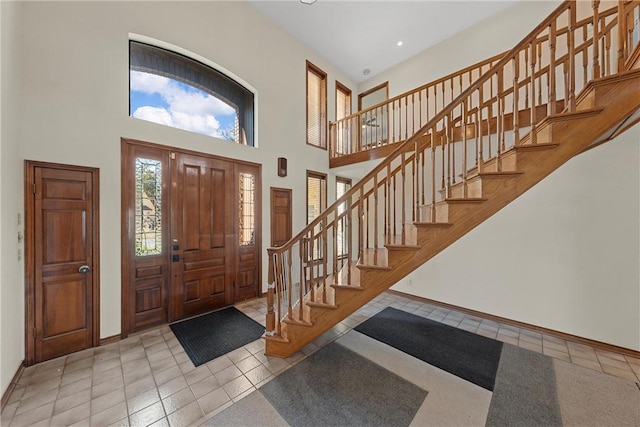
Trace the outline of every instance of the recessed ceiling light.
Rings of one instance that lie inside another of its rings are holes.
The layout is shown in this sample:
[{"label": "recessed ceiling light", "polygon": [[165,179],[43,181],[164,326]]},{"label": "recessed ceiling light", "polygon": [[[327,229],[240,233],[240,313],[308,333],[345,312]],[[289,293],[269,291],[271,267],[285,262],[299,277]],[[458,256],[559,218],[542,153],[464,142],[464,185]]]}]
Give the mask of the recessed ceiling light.
[{"label": "recessed ceiling light", "polygon": [[362,71],[363,75],[365,75],[365,76],[369,74],[370,73],[370,69],[367,68]]},{"label": "recessed ceiling light", "polygon": [[305,4],[310,5],[314,3],[315,3],[316,0],[300,0],[301,3]]},{"label": "recessed ceiling light", "polygon": [[403,46],[404,42],[401,40],[399,40],[396,44],[397,47],[399,47]]}]

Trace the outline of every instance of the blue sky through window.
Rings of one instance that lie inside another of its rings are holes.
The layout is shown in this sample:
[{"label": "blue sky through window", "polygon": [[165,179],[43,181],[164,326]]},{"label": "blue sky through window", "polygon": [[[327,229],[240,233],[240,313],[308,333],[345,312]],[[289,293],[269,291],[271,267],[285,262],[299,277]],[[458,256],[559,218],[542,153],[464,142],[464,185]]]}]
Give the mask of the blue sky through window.
[{"label": "blue sky through window", "polygon": [[235,139],[236,110],[231,106],[218,98],[196,88],[175,80],[154,74],[135,71],[130,71],[130,115],[136,118],[223,139]]}]

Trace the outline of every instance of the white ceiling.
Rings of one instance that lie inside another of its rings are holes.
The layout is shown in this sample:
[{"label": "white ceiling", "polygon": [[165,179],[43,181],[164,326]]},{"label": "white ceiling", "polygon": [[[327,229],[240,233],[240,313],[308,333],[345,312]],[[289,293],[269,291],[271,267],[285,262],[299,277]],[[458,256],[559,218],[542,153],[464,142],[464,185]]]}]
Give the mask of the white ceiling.
[{"label": "white ceiling", "polygon": [[[318,0],[309,6],[297,0],[253,0],[248,2],[282,28],[315,51],[357,83],[361,82],[444,40],[494,14],[511,6],[521,0],[466,1],[394,0]],[[395,46],[400,39],[405,43],[402,47]],[[370,69],[370,75],[363,75],[364,69]]]}]

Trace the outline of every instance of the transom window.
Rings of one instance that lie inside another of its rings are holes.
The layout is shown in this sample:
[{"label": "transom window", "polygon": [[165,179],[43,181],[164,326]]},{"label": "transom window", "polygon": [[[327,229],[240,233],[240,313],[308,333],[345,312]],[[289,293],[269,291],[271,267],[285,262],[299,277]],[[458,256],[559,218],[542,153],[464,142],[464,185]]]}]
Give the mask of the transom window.
[{"label": "transom window", "polygon": [[171,51],[135,41],[130,41],[130,116],[136,118],[153,122],[245,145],[254,146],[254,96],[252,92],[234,80],[209,66],[180,54]]}]

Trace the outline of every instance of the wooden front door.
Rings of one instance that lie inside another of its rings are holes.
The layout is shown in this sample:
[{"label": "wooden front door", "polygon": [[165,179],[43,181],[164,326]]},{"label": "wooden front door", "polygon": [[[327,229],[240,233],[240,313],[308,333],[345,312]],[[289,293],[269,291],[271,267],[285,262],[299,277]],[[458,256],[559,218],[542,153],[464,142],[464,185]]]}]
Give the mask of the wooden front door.
[{"label": "wooden front door", "polygon": [[282,245],[292,238],[292,200],[291,202],[292,193],[291,189],[277,188],[271,187],[271,199],[270,203],[271,215],[271,246],[276,247]]},{"label": "wooden front door", "polygon": [[258,296],[260,292],[260,197],[260,167],[192,152],[184,152],[153,144],[123,139],[122,152],[123,199],[122,208],[123,225],[122,260],[123,336],[135,331],[196,315],[234,304],[238,301]]},{"label": "wooden front door", "polygon": [[90,168],[27,162],[26,199],[27,299],[27,364],[36,363],[98,345],[98,244],[97,240],[98,192],[98,171]]},{"label": "wooden front door", "polygon": [[175,320],[230,305],[234,302],[233,288],[234,246],[234,197],[232,183],[233,165],[229,162],[188,154],[177,153],[172,170],[172,182],[176,183],[176,191],[172,192],[171,260],[172,264],[171,311],[170,320]]}]

